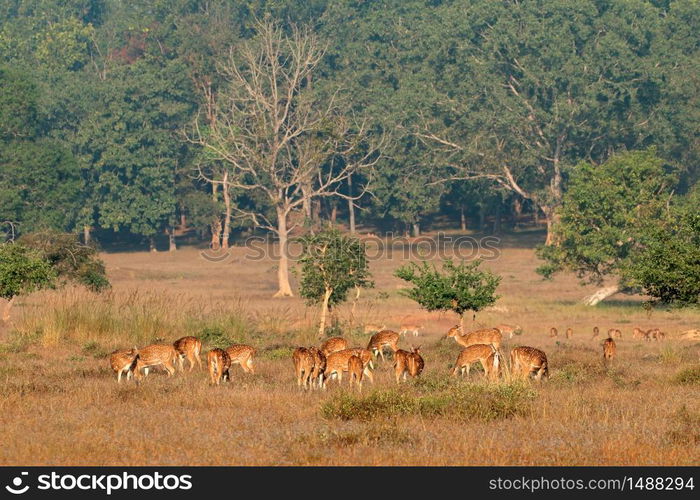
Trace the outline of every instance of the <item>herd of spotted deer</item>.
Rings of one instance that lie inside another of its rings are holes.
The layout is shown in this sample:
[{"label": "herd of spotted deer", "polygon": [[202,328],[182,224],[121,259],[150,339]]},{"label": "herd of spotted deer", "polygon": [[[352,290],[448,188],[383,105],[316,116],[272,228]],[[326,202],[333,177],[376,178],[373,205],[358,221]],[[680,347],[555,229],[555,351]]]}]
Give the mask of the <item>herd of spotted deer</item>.
[{"label": "herd of spotted deer", "polygon": [[[366,377],[373,383],[374,360],[378,357],[385,361],[385,347],[392,350],[394,373],[397,384],[409,376],[416,378],[422,373],[425,363],[418,346],[407,351],[398,347],[401,335],[411,332],[417,336],[421,326],[404,324],[398,332],[368,324],[364,332],[371,335],[367,348],[350,348],[347,340],[342,337],[329,338],[318,347],[298,347],[292,353],[297,385],[304,388],[326,388],[327,381],[335,379],[341,384],[343,375],[347,371],[350,384],[361,390],[363,381]],[[186,359],[191,373],[196,363],[201,368],[202,341],[191,335],[176,340],[173,344],[153,344],[140,349],[118,350],[111,353],[110,362],[119,383],[123,376],[139,381],[148,374],[150,368],[162,366],[171,377],[179,367],[184,372]],[[472,363],[480,363],[488,380],[495,380],[500,377],[504,366],[500,349],[503,336],[512,337],[523,332],[519,326],[499,325],[493,328],[484,328],[465,333],[458,324],[446,333],[463,347],[452,370],[452,376],[469,374]],[[213,348],[207,354],[207,364],[212,385],[219,385],[221,381],[230,380],[229,370],[233,364],[239,364],[244,372],[254,374],[255,347],[238,344],[225,349]],[[534,347],[521,346],[511,349],[509,370],[511,377],[526,379],[533,377],[538,381],[550,375],[546,353]],[[618,329],[610,329],[602,345],[604,362],[611,364],[616,355],[615,338],[622,339],[622,332]],[[634,340],[659,341],[665,339],[665,334],[657,328],[649,330],[634,328],[632,336]],[[594,326],[592,341],[600,336],[600,329]],[[550,337],[558,337],[557,328],[550,328]],[[566,339],[573,338],[573,329],[567,328]]]}]

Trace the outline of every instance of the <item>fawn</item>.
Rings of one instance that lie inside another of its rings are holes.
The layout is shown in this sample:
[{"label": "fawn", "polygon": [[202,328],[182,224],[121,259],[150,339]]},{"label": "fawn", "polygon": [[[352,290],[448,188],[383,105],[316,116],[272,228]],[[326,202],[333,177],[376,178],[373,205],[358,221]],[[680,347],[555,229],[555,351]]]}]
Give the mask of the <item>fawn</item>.
[{"label": "fawn", "polygon": [[490,344],[474,344],[462,350],[458,356],[458,357],[452,372],[453,377],[459,374],[464,375],[465,371],[468,377],[469,375],[471,365],[476,362],[480,362],[484,370],[484,373],[487,377],[491,374],[487,364],[487,359],[498,351]]}]

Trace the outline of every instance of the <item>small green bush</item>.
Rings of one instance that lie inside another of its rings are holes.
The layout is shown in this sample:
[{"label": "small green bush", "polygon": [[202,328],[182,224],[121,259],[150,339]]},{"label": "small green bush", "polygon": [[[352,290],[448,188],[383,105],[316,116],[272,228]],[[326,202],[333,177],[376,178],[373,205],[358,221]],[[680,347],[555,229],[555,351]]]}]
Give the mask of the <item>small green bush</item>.
[{"label": "small green bush", "polygon": [[675,384],[682,385],[696,385],[700,384],[700,366],[683,369],[677,373],[672,379]]}]

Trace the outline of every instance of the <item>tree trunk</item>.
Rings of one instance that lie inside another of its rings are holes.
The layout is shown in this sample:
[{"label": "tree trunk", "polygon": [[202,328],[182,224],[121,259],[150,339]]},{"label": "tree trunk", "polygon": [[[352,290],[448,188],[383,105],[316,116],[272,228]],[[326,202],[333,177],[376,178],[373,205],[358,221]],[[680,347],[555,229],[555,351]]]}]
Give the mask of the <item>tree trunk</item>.
[{"label": "tree trunk", "polygon": [[149,248],[150,252],[157,252],[157,250],[155,242],[155,238],[152,236],[150,237],[149,238]]},{"label": "tree trunk", "polygon": [[12,296],[14,297],[10,298],[4,308],[3,312],[2,321],[6,323],[10,320],[11,310],[13,304],[16,298],[16,296]]},{"label": "tree trunk", "polygon": [[460,205],[460,225],[461,231],[465,232],[467,229],[467,223],[463,205]]},{"label": "tree trunk", "polygon": [[420,236],[420,223],[416,222],[415,221],[412,225],[413,237],[417,237],[416,238]]},{"label": "tree trunk", "polygon": [[177,250],[176,242],[175,237],[175,228],[176,227],[172,226],[168,234],[169,236],[169,252],[173,252]]},{"label": "tree trunk", "polygon": [[592,294],[585,297],[582,301],[585,305],[594,306],[596,305],[605,299],[613,295],[621,290],[619,285],[614,285],[601,288]]},{"label": "tree trunk", "polygon": [[183,231],[186,230],[187,226],[187,222],[186,215],[185,213],[181,213],[180,216],[180,226]]},{"label": "tree trunk", "polygon": [[308,223],[311,223],[312,217],[312,203],[311,205],[312,200],[310,194],[311,188],[308,184],[304,183],[301,185],[302,197],[302,203],[303,211]]},{"label": "tree trunk", "polygon": [[331,211],[330,218],[332,224],[335,224],[337,219],[337,213],[338,209],[337,202],[333,201],[332,202],[332,207]]},{"label": "tree trunk", "polygon": [[554,208],[548,207],[542,207],[542,210],[545,216],[547,232],[545,244],[547,246],[557,245],[554,229],[559,219],[559,217]]},{"label": "tree trunk", "polygon": [[493,234],[500,234],[501,232],[501,227],[502,209],[502,205],[499,201],[496,206],[496,212],[494,216]]},{"label": "tree trunk", "polygon": [[225,214],[221,240],[221,248],[225,250],[229,248],[230,225],[232,213],[231,200],[228,181],[228,172],[224,173],[222,186],[225,209]]},{"label": "tree trunk", "polygon": [[326,289],[324,295],[324,299],[322,304],[322,308],[320,322],[318,337],[322,337],[325,332],[326,318],[328,311],[328,306],[329,300],[333,290],[331,289]]},{"label": "tree trunk", "polygon": [[289,280],[288,261],[288,232],[287,223],[287,210],[278,207],[277,212],[277,231],[279,239],[279,246],[280,254],[278,268],[278,290],[273,297],[289,297],[293,296]]},{"label": "tree trunk", "polygon": [[[210,225],[211,231],[211,250],[218,251],[221,247],[221,237],[222,227],[220,218],[218,214],[214,218]],[[215,204],[218,202],[218,184],[214,182],[212,184],[212,198]]]},{"label": "tree trunk", "polygon": [[[354,201],[351,197],[348,200],[349,224],[349,229],[351,234],[355,234],[356,230],[355,219],[355,206]],[[352,175],[348,175],[348,196],[352,197]]]},{"label": "tree trunk", "polygon": [[485,207],[483,204],[479,204],[479,230],[481,231],[485,231],[485,220],[486,218]]},{"label": "tree trunk", "polygon": [[91,230],[90,226],[86,225],[83,228],[83,234],[84,244],[87,245],[90,243],[91,239]]}]

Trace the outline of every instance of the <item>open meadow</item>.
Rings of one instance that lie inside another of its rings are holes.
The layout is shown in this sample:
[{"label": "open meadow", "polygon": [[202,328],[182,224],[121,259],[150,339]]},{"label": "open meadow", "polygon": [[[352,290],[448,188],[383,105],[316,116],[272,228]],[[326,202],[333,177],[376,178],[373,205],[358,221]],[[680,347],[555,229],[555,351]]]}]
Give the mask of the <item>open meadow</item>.
[{"label": "open meadow", "polygon": [[[483,264],[503,277],[496,306],[477,315],[473,326],[506,323],[522,326],[522,334],[504,340],[504,355],[515,345],[529,345],[547,352],[551,378],[542,382],[486,382],[480,369],[473,369],[470,378],[452,379],[450,372],[461,347],[444,335],[458,321],[454,315],[425,312],[399,292],[404,283],[391,274],[404,262],[401,248],[370,263],[376,287],[363,292],[353,312],[351,300],[337,309],[335,331],[362,348],[369,341],[361,326],[372,323],[395,329],[407,322],[424,325],[419,337],[401,337],[400,348],[419,343],[426,365],[422,377],[396,386],[390,362],[376,362],[375,384],[365,383],[361,392],[330,381],[326,391],[302,391],[296,386],[291,355],[296,346],[317,344],[317,306],[309,307],[300,298],[274,299],[276,277],[274,259],[248,260],[249,248],[233,247],[228,258],[217,262],[203,258],[199,249],[186,246],[175,252],[102,253],[113,289],[98,296],[78,287],[39,292],[17,302],[10,323],[0,327],[0,424],[3,440],[1,465],[700,465],[700,341],[677,339],[679,332],[700,327],[698,310],[644,311],[641,298],[617,295],[593,309],[578,303],[593,287],[581,287],[573,275],[561,275],[547,282],[535,273],[534,245],[542,239],[541,232],[502,238],[499,257]],[[209,349],[244,342],[257,348],[256,374],[244,374],[238,365],[231,367],[232,381],[212,388],[205,369],[168,376],[162,371],[150,375],[139,384],[116,380],[107,360],[111,350],[170,341],[191,334],[203,339],[203,366]],[[603,366],[602,337],[591,339],[594,325],[603,332],[618,327],[623,333],[612,368]],[[662,342],[632,340],[633,327],[659,328],[668,334]],[[558,338],[549,337],[550,327],[558,328]],[[568,340],[563,332],[572,327],[574,336]]]}]

